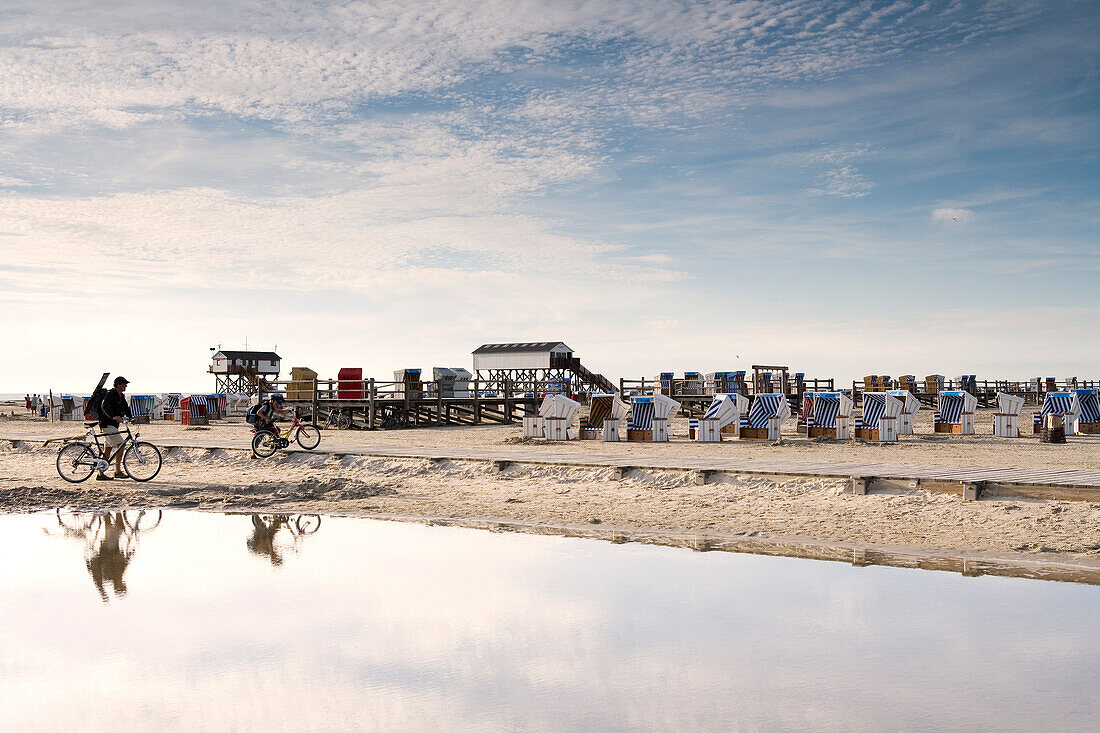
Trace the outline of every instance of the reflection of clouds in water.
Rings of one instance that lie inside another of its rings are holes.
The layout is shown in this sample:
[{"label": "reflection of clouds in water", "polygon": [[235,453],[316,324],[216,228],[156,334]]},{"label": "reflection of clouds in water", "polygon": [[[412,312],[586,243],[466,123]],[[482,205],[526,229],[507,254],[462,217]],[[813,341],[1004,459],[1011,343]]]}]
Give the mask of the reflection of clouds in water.
[{"label": "reflection of clouds in water", "polygon": [[[886,728],[929,725],[1027,727],[1064,723],[1098,708],[1082,691],[1100,647],[1087,625],[1099,588],[738,555],[345,519],[331,519],[289,564],[267,568],[240,548],[243,517],[177,515],[143,549],[142,575],[124,604],[103,608],[81,634],[56,633],[56,624],[16,638],[0,627],[0,647],[30,663],[10,680],[0,673],[0,703],[68,697],[96,719],[118,695],[138,710],[178,712],[190,726],[251,727],[295,717],[302,727],[615,729],[762,728]],[[109,674],[97,683],[98,696],[71,687],[105,663],[77,649],[99,645],[103,638],[116,639]],[[197,542],[204,551],[189,557],[194,577],[172,572],[172,557]],[[16,618],[29,618],[36,601],[14,594]],[[1018,689],[1030,689],[1026,705],[1016,699]],[[1030,683],[1041,673],[1046,681],[1041,690]],[[325,711],[312,720],[302,710]]]}]

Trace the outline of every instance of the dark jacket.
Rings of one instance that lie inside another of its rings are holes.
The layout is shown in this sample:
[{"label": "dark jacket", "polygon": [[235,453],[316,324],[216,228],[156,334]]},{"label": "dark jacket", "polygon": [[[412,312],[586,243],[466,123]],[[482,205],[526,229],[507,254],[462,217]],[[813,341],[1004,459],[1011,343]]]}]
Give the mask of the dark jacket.
[{"label": "dark jacket", "polygon": [[125,416],[128,418],[132,417],[128,404],[124,396],[115,389],[111,389],[104,398],[102,404],[100,412],[101,416],[99,425],[104,428],[117,426],[113,419]]}]

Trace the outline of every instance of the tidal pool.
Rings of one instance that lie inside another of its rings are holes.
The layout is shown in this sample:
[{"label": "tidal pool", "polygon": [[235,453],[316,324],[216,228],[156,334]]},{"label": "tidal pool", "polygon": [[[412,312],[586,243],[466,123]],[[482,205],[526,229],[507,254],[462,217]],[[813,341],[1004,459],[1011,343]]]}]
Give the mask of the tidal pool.
[{"label": "tidal pool", "polygon": [[834,563],[352,518],[129,512],[0,516],[0,730],[714,730],[1094,730],[1100,714],[1099,586]]}]

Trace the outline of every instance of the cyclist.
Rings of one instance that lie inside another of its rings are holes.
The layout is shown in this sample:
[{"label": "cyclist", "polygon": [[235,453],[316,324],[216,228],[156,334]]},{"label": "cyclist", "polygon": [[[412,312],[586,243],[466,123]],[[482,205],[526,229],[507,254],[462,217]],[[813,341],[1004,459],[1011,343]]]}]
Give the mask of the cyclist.
[{"label": "cyclist", "polygon": [[[99,425],[105,445],[104,452],[104,459],[109,462],[113,451],[124,443],[124,439],[119,430],[123,418],[131,418],[130,409],[124,395],[128,382],[123,376],[117,376],[113,383],[113,388],[104,396],[100,409],[100,416]],[[122,450],[115,453],[115,478],[121,478],[126,476],[121,467]],[[113,478],[100,471],[95,480],[110,480]]]},{"label": "cyclist", "polygon": [[[273,434],[278,435],[278,431],[275,425],[277,413],[281,412],[285,401],[283,395],[275,393],[269,396],[268,400],[261,404],[258,408],[255,414],[254,433],[268,432]],[[252,459],[258,458],[254,453]]]}]

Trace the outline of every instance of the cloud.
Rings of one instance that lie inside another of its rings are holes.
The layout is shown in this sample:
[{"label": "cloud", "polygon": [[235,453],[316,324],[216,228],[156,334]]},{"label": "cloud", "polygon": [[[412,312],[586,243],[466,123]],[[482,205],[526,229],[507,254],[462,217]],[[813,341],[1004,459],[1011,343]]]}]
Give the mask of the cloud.
[{"label": "cloud", "polygon": [[940,223],[967,223],[974,218],[974,213],[972,210],[960,208],[938,208],[933,210],[931,214],[933,221]]},{"label": "cloud", "polygon": [[870,194],[875,187],[874,183],[861,173],[853,166],[845,165],[828,171],[818,178],[816,186],[807,190],[808,193],[819,195],[826,195],[844,198],[861,198]]}]

